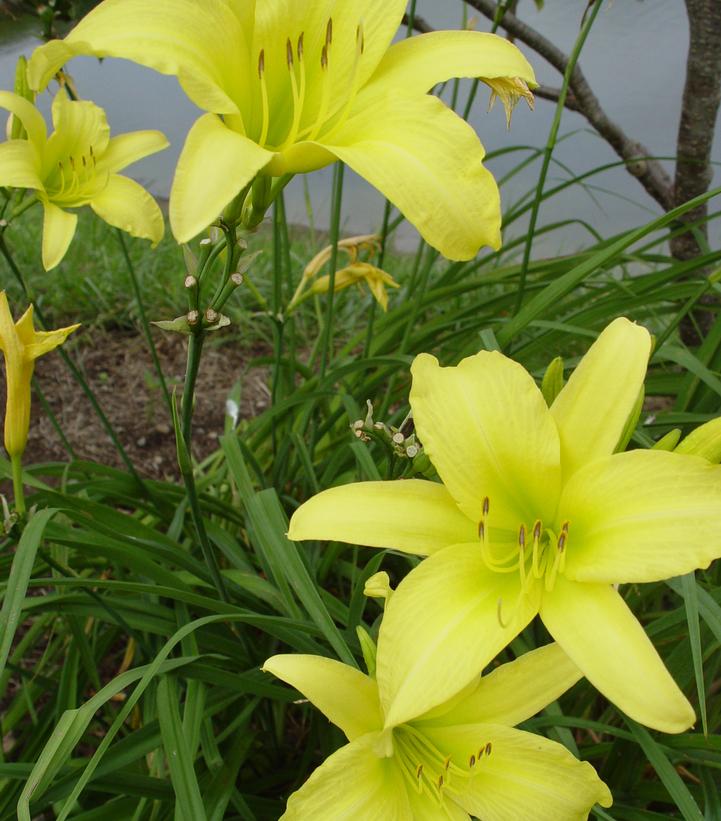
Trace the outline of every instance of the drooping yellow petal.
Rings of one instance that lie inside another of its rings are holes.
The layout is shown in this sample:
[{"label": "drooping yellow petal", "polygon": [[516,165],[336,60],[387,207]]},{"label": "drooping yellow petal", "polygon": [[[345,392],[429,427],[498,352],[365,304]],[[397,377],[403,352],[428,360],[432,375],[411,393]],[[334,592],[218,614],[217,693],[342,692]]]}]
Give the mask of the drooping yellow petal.
[{"label": "drooping yellow petal", "polygon": [[678,733],[687,730],[695,721],[693,708],[673,680],[642,627],[616,590],[611,585],[574,582],[559,576],[552,592],[544,594],[540,614],[550,633],[582,671],[593,686],[636,721],[663,732]]},{"label": "drooping yellow petal", "polygon": [[164,233],[164,222],[161,210],[153,197],[139,184],[133,180],[114,173],[109,178],[107,186],[89,202],[93,210],[107,223],[139,238],[149,239],[155,245],[161,240]]},{"label": "drooping yellow petal", "polygon": [[452,727],[427,729],[428,736],[441,749],[448,750],[455,760],[467,765],[472,754],[476,757],[468,787],[458,791],[456,799],[471,815],[488,821],[585,821],[594,803],[608,808],[612,803],[611,793],[590,764],[578,761],[563,745],[539,736],[509,727],[490,724],[470,724]]},{"label": "drooping yellow petal", "polygon": [[42,258],[43,266],[47,272],[58,265],[65,255],[74,235],[77,224],[77,215],[63,210],[51,202],[43,201],[44,213],[42,249]]},{"label": "drooping yellow petal", "polygon": [[517,47],[504,38],[491,34],[472,31],[437,31],[405,39],[395,44],[386,52],[371,80],[372,84],[379,83],[402,88],[408,92],[428,93],[436,84],[458,77],[491,79],[500,78],[520,78],[532,87],[536,84],[533,69]]},{"label": "drooping yellow petal", "polygon": [[243,99],[243,85],[250,63],[246,34],[252,32],[253,3],[206,0],[199,4],[196,0],[106,0],[82,19],[62,43],[53,41],[35,51],[29,63],[28,76],[32,87],[41,91],[70,56],[87,55],[121,57],[152,68],[161,73],[175,75],[192,101],[202,109],[227,114],[238,113],[237,99]]},{"label": "drooping yellow petal", "polygon": [[498,574],[489,571],[483,561],[479,543],[452,546],[432,555],[407,575],[387,603],[379,637],[376,674],[387,726],[394,726],[417,717],[450,698],[479,674],[485,665],[530,621],[538,610],[538,599],[534,588],[521,598],[518,573]]},{"label": "drooping yellow petal", "polygon": [[24,140],[13,140],[0,144],[0,186],[23,188],[28,188],[36,190],[43,190],[43,184],[38,173],[39,162],[30,144]]},{"label": "drooping yellow petal", "polygon": [[581,672],[559,645],[553,643],[528,652],[511,662],[502,665],[480,679],[472,691],[450,702],[447,709],[438,708],[426,716],[421,716],[417,723],[424,726],[443,726],[484,723],[514,726],[528,719],[562,695],[582,677]]},{"label": "drooping yellow petal", "polygon": [[150,130],[126,133],[110,138],[108,145],[98,164],[100,168],[106,170],[111,173],[115,173],[143,158],[166,148],[170,144],[162,132]]},{"label": "drooping yellow petal", "polygon": [[618,318],[605,328],[583,358],[553,403],[551,413],[557,424],[560,438],[564,482],[583,465],[610,454],[614,451],[642,388],[651,349],[651,337],[646,329],[623,318]]},{"label": "drooping yellow petal", "polygon": [[35,106],[27,100],[12,92],[0,91],[0,107],[9,111],[20,120],[28,135],[28,140],[37,152],[41,151],[47,139],[47,133],[45,121]]},{"label": "drooping yellow petal", "polygon": [[492,175],[483,166],[484,149],[472,128],[434,96],[413,96],[396,90],[386,93],[359,95],[352,114],[342,127],[322,138],[323,145],[367,180],[397,206],[428,243],[450,259],[465,260],[473,258],[482,245],[498,248],[500,244],[500,211],[498,190]]},{"label": "drooping yellow petal", "polygon": [[377,685],[373,679],[351,666],[325,657],[297,654],[275,655],[266,661],[262,669],[274,675],[297,689],[333,723],[342,730],[350,741],[367,733],[380,731],[383,725]]},{"label": "drooping yellow petal", "polygon": [[189,133],[177,166],[170,197],[170,221],[174,236],[180,242],[187,242],[213,222],[224,208],[256,175],[272,159],[272,154],[228,127],[215,114],[206,114],[196,121]]},{"label": "drooping yellow petal", "polygon": [[408,802],[407,792],[403,777],[393,758],[379,758],[373,750],[378,734],[372,733],[361,737],[341,748],[316,769],[302,787],[290,796],[286,810],[280,821],[358,821],[414,821]]},{"label": "drooping yellow petal", "polygon": [[523,367],[497,352],[483,352],[465,359],[456,367],[441,368],[435,358],[426,354],[417,356],[412,367],[413,380],[410,401],[419,438],[447,488],[463,512],[475,522],[481,521],[484,496],[489,499],[489,522],[492,540],[499,529],[508,530],[512,539],[517,537],[519,523],[525,522],[529,528],[536,519],[550,520],[554,516],[560,490],[559,447],[557,432],[542,395],[532,378]]},{"label": "drooping yellow petal", "polygon": [[410,480],[357,483],[335,487],[314,496],[298,508],[291,518],[288,536],[293,540],[319,539],[340,541],[372,547],[390,548],[420,555],[427,555],[450,545],[470,541],[477,537],[477,525],[461,513],[446,489],[440,484],[423,480]]},{"label": "drooping yellow petal", "polygon": [[612,456],[588,466],[574,476],[564,490],[561,505],[571,524],[569,545],[565,573],[568,578],[584,581],[616,583],[657,581],[707,567],[713,559],[721,557],[721,468],[699,457],[655,450],[636,450]]}]

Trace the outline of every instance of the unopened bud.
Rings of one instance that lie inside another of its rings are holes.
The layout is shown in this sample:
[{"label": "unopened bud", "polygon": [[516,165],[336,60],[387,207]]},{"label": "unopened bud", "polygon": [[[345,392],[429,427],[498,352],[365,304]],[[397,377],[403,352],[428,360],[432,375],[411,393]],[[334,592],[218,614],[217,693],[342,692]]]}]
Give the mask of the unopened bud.
[{"label": "unopened bud", "polygon": [[364,596],[371,598],[379,598],[387,600],[391,597],[393,591],[390,585],[390,581],[388,573],[383,570],[372,575],[366,582],[364,588]]}]

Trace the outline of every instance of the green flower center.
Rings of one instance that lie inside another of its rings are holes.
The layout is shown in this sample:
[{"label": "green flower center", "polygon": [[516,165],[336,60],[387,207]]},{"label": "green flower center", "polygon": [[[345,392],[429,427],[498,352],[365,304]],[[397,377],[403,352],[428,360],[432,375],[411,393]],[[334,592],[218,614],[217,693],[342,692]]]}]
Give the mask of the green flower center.
[{"label": "green flower center", "polygon": [[69,155],[58,161],[57,169],[51,175],[46,182],[46,190],[50,199],[57,204],[77,205],[79,200],[84,200],[103,189],[107,183],[108,174],[104,174],[104,180],[97,172],[97,159],[92,145],[88,145],[88,151],[77,155]]},{"label": "green flower center", "polygon": [[490,499],[486,496],[483,501],[482,516],[478,529],[483,560],[487,567],[494,572],[503,573],[519,572],[522,593],[527,592],[533,583],[543,579],[545,590],[549,592],[553,590],[558,573],[564,572],[569,539],[569,521],[562,521],[560,528],[548,527],[538,518],[530,529],[523,522],[519,526],[515,543],[507,541],[499,544],[491,543],[489,532]]},{"label": "green flower center", "polygon": [[445,797],[460,794],[467,786],[469,781],[475,774],[484,757],[490,756],[492,752],[492,743],[486,739],[480,740],[478,746],[468,750],[468,754],[464,761],[454,761],[450,755],[444,755],[426,735],[412,725],[404,724],[393,731],[394,753],[409,786],[419,793],[427,796],[440,805]]}]

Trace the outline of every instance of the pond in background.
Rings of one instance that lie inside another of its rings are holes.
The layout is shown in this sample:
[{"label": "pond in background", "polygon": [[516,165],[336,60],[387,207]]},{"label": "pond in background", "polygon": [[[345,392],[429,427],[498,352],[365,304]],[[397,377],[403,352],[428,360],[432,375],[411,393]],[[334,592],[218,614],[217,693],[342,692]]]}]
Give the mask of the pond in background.
[{"label": "pond in background", "polygon": [[[683,3],[673,0],[629,0],[604,4],[582,54],[581,67],[608,115],[659,157],[674,154],[688,43],[688,27]],[[105,107],[114,133],[147,128],[160,128],[170,137],[171,149],[134,165],[132,174],[162,198],[168,195],[177,158],[186,133],[198,114],[174,80],[125,61],[78,58],[70,66],[82,95]],[[661,210],[624,168],[618,168],[592,177],[586,190],[576,186],[544,204],[540,220],[545,224],[573,218],[587,222],[605,236],[642,223]],[[515,145],[543,147],[554,115],[554,103],[538,99],[533,113],[522,102],[514,114],[511,130],[507,131],[501,106],[487,112],[488,91],[482,86],[470,118],[489,152]],[[567,167],[552,166],[548,185],[590,169],[617,161],[615,153],[592,131],[582,116],[566,111],[560,128],[564,140],[554,155]],[[578,33],[584,3],[573,0],[554,0],[538,13],[530,0],[522,0],[520,16],[568,54]],[[356,175],[347,174],[343,218],[344,231],[354,234],[378,229],[383,199]],[[0,88],[12,88],[15,62],[19,53],[29,55],[36,44],[37,21],[31,17],[10,22],[0,17]],[[316,227],[326,228],[329,221],[332,168],[306,175]],[[436,28],[460,26],[460,4],[455,0],[418,0],[417,12]],[[586,229],[577,224],[539,240],[537,251],[552,253],[574,250],[588,237]],[[535,186],[540,165],[534,162],[503,186],[504,204],[510,205]],[[287,189],[288,214],[292,222],[309,223],[301,178],[296,178]],[[521,45],[543,84],[560,86],[560,75],[533,52]],[[523,154],[513,153],[489,161],[489,166],[498,179],[511,171]],[[411,227],[403,224],[395,240],[399,248],[412,248],[417,236]],[[721,141],[717,134],[713,158],[721,163]],[[471,84],[462,81],[459,99],[464,102]],[[40,104],[47,113],[50,98],[44,94]],[[480,18],[477,28],[488,30],[487,20]],[[721,173],[717,168],[713,185],[721,185]],[[714,227],[712,237],[718,241],[721,231]]]}]

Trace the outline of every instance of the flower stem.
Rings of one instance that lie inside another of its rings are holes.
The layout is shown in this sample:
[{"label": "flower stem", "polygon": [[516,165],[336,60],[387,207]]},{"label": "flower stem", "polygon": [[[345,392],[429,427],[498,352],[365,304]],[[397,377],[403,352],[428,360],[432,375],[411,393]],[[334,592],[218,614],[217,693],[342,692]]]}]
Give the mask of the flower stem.
[{"label": "flower stem", "polygon": [[334,300],[335,280],[338,252],[338,243],[340,231],[340,221],[343,187],[344,165],[339,162],[334,169],[334,176],[330,241],[332,248],[329,266],[329,284],[327,306],[327,312],[324,325],[320,371],[320,379],[324,378],[329,360],[332,340],[332,328],[334,309]]},{"label": "flower stem", "polygon": [[22,476],[22,463],[20,454],[14,454],[11,458],[12,473],[13,487],[16,511],[21,516],[25,516],[26,509]]}]

